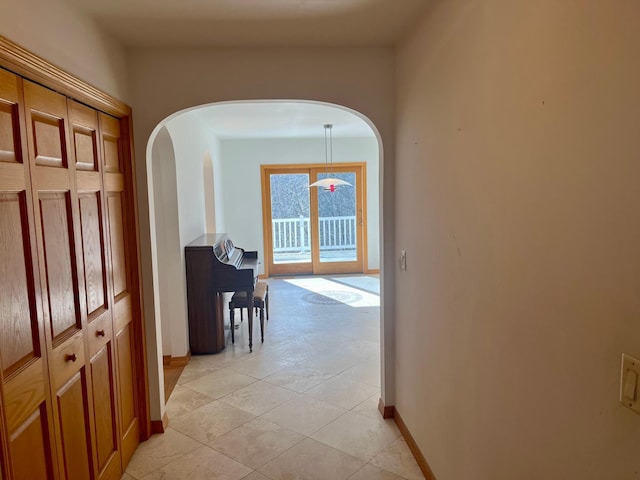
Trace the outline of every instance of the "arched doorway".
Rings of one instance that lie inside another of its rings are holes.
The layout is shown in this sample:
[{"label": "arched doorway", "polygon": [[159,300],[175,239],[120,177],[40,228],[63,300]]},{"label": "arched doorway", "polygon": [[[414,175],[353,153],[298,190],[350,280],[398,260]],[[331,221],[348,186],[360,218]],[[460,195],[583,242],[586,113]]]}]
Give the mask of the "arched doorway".
[{"label": "arched doorway", "polygon": [[[381,265],[380,189],[381,181],[379,171],[383,156],[380,136],[372,122],[357,112],[337,105],[306,101],[224,102],[196,107],[175,113],[158,124],[150,137],[147,148],[147,156],[155,304],[157,329],[163,333],[161,353],[181,357],[188,351],[186,300],[184,281],[183,247],[208,229],[214,228],[220,231],[233,232],[234,241],[241,246],[255,246],[249,242],[259,238],[258,251],[262,248],[259,165],[265,162],[266,143],[273,147],[269,162],[274,163],[287,163],[282,149],[283,137],[300,145],[291,156],[291,162],[299,161],[299,151],[309,149],[315,134],[323,135],[322,125],[328,121],[337,124],[336,118],[320,117],[322,111],[343,118],[347,118],[365,128],[375,151],[371,156],[376,168],[369,168],[369,228],[373,230],[375,241],[369,243],[369,270],[378,270]],[[256,111],[264,112],[270,109],[288,119],[280,128],[287,133],[280,137],[256,120]],[[238,175],[242,177],[245,190],[242,201],[252,204],[253,208],[242,207],[243,215],[234,214],[239,201],[235,195],[241,190],[232,186]],[[312,118],[302,122],[302,116],[291,115],[291,108],[312,111]],[[255,171],[256,185],[246,185],[248,171]],[[222,165],[225,153],[229,157],[247,159],[245,163],[227,161]],[[243,128],[253,131],[251,139],[243,138]],[[247,218],[246,212],[252,212],[256,218]],[[160,158],[174,165],[161,164]],[[166,332],[170,332],[170,342],[166,341]],[[160,148],[157,142],[165,142],[165,147]],[[163,217],[159,227],[156,218]],[[257,107],[252,115],[246,112]],[[178,240],[177,249],[175,243],[176,231]],[[158,173],[162,176],[160,182],[156,177]],[[168,312],[166,305],[173,305]],[[297,136],[290,137],[293,130]]]}]

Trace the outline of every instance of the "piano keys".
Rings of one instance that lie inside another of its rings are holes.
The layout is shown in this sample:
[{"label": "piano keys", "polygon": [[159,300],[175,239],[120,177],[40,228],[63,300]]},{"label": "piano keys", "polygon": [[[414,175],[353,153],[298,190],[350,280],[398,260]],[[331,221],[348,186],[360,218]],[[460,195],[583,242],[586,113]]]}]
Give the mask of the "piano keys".
[{"label": "piano keys", "polygon": [[[246,291],[249,301],[253,302],[253,293],[258,273],[258,256],[256,251],[247,251],[234,245],[227,234],[206,234],[199,237],[185,247],[185,252],[190,350],[192,354],[216,353],[225,348],[226,340],[224,329],[224,292]],[[252,352],[253,309],[249,309],[249,347]]]}]

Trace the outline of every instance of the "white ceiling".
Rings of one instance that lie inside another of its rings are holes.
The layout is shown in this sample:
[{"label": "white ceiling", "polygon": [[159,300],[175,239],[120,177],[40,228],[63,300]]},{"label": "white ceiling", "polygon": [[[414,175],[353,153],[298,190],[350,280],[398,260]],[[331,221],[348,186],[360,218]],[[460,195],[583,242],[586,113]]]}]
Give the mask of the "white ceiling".
[{"label": "white ceiling", "polygon": [[[128,47],[295,46],[393,46],[419,17],[431,0],[66,0],[74,8],[93,18],[100,27]],[[245,138],[273,138],[324,137],[324,124],[331,122],[333,137],[370,137],[375,135],[365,121],[350,112],[334,107],[304,102],[254,102],[216,105],[200,108],[190,113],[198,116],[212,133],[222,139]]]},{"label": "white ceiling", "polygon": [[430,0],[66,0],[69,4],[93,18],[105,30],[127,46],[354,46],[393,46],[419,17]]},{"label": "white ceiling", "polygon": [[333,124],[332,133],[333,137],[374,137],[374,133],[366,122],[351,112],[335,107],[305,102],[266,102],[229,103],[198,108],[188,113],[198,117],[205,127],[220,139],[275,138],[309,138],[324,137],[324,124]]}]

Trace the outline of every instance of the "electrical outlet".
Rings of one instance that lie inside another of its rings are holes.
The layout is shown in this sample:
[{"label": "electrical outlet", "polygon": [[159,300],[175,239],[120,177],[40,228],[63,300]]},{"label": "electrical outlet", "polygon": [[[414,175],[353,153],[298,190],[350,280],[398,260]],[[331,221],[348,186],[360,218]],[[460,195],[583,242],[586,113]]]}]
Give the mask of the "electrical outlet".
[{"label": "electrical outlet", "polygon": [[406,252],[405,250],[401,250],[400,255],[400,266],[401,270],[406,271],[407,267],[406,262]]},{"label": "electrical outlet", "polygon": [[626,407],[640,414],[640,361],[624,353],[622,357],[620,395],[620,402]]}]

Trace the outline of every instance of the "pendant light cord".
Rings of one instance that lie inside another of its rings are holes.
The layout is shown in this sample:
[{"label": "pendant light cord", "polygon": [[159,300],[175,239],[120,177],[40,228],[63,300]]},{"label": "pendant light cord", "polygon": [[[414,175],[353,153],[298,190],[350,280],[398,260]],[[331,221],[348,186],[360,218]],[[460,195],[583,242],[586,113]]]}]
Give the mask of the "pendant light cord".
[{"label": "pendant light cord", "polygon": [[[324,124],[325,132],[325,171],[328,176],[332,171],[333,163],[332,140],[332,124]],[[330,162],[328,161],[330,156]]]}]

